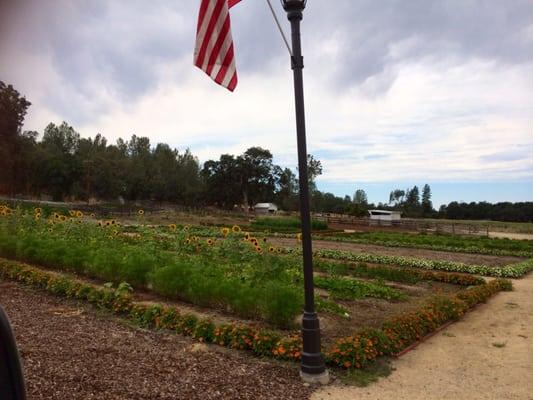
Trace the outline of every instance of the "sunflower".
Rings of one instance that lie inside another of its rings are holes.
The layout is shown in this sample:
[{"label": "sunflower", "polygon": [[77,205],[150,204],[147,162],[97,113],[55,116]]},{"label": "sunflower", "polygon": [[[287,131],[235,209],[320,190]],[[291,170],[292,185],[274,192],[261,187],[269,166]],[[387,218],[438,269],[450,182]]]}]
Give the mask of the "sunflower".
[{"label": "sunflower", "polygon": [[52,233],[50,232],[53,232],[53,230],[54,229],[50,228],[49,227],[48,232]]},{"label": "sunflower", "polygon": [[106,227],[111,225],[111,221],[105,221],[105,225]]},{"label": "sunflower", "polygon": [[210,246],[214,244],[214,240],[210,238],[208,239],[206,240],[208,241],[206,241],[209,246],[210,244]]},{"label": "sunflower", "polygon": [[64,222],[67,221],[67,217],[63,215],[61,215],[60,218],[60,220]]},{"label": "sunflower", "polygon": [[84,215],[82,211],[76,211],[75,214],[76,217],[79,218],[83,217],[83,215]]},{"label": "sunflower", "polygon": [[229,234],[230,230],[230,229],[226,227],[222,227],[224,228],[221,228],[221,232],[224,237],[225,237]]},{"label": "sunflower", "polygon": [[175,231],[177,227],[176,224],[169,224],[168,226],[170,230]]},{"label": "sunflower", "polygon": [[145,210],[142,209],[138,210],[138,215],[142,216],[143,214],[144,216],[144,211]]},{"label": "sunflower", "polygon": [[76,215],[76,211],[72,210],[69,210],[69,214],[72,218],[73,217]]},{"label": "sunflower", "polygon": [[185,225],[183,228],[184,231],[189,231],[190,227],[189,225]]},{"label": "sunflower", "polygon": [[268,249],[269,252],[272,253],[276,250],[275,249],[273,246],[270,246]]},{"label": "sunflower", "polygon": [[279,252],[279,254],[282,253],[282,249],[281,248],[277,248],[276,250],[278,254]]},{"label": "sunflower", "polygon": [[257,253],[261,254],[262,252],[262,248],[259,246],[255,246],[255,249]]},{"label": "sunflower", "polygon": [[118,235],[119,231],[117,230],[113,230],[113,235],[116,236]]},{"label": "sunflower", "polygon": [[267,242],[267,238],[265,237],[262,239],[265,244]]},{"label": "sunflower", "polygon": [[56,212],[54,212],[53,217],[54,219],[58,220],[60,219],[60,215]]},{"label": "sunflower", "polygon": [[103,224],[102,221],[98,221],[97,225],[100,227],[102,227]]},{"label": "sunflower", "polygon": [[188,245],[192,242],[191,241],[188,237],[185,241],[185,244]]},{"label": "sunflower", "polygon": [[37,214],[42,214],[42,209],[40,207],[36,207],[35,209],[34,207],[34,213]]},{"label": "sunflower", "polygon": [[95,217],[95,213],[91,213],[90,216],[91,217],[95,218],[93,217]]},{"label": "sunflower", "polygon": [[35,216],[35,220],[39,220],[41,217],[41,213],[36,213]]},{"label": "sunflower", "polygon": [[113,220],[110,220],[111,225],[115,225],[116,224],[116,220],[112,219]]},{"label": "sunflower", "polygon": [[245,240],[249,240],[251,236],[249,236],[251,235],[247,232],[244,233],[244,238]]},{"label": "sunflower", "polygon": [[236,225],[235,224],[232,228],[232,230],[234,233],[238,233],[242,231],[241,230],[240,226]]}]

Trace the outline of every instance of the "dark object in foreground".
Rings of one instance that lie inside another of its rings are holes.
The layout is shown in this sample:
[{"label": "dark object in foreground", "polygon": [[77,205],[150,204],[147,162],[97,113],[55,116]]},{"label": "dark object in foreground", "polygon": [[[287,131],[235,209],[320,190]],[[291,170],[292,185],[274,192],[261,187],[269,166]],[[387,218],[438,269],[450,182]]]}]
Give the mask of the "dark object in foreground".
[{"label": "dark object in foreground", "polygon": [[23,374],[18,351],[15,340],[8,317],[0,305],[0,398],[3,400],[26,400],[26,394]]},{"label": "dark object in foreground", "polygon": [[304,273],[305,303],[302,325],[303,351],[301,360],[301,370],[302,378],[311,382],[326,382],[328,378],[324,358],[321,352],[321,345],[319,319],[315,311],[314,300],[313,268],[311,234],[311,225],[308,180],[307,155],[303,84],[303,60],[301,48],[300,27],[306,0],[282,0],[282,4],[286,12],[291,25],[292,41],[292,55],[291,59],[292,65],[294,84],[297,139],[300,201],[300,210],[302,234],[302,246]]}]

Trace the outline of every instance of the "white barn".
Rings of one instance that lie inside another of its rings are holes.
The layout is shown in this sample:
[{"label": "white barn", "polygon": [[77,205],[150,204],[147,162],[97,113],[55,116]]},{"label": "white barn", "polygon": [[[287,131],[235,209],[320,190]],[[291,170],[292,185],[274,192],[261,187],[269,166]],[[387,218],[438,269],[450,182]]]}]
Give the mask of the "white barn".
[{"label": "white barn", "polygon": [[273,203],[257,203],[254,207],[255,214],[262,215],[274,214],[278,211],[278,207]]},{"label": "white barn", "polygon": [[369,216],[370,216],[370,220],[383,221],[388,221],[390,222],[395,221],[399,221],[401,218],[401,212],[397,211],[379,210],[368,210]]}]

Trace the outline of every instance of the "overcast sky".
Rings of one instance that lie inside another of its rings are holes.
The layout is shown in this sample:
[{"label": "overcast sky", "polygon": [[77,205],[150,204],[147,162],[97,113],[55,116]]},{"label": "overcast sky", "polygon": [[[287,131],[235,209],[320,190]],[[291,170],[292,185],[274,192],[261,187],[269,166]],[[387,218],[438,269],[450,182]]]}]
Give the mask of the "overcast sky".
[{"label": "overcast sky", "polygon": [[[339,195],[352,194],[356,188],[366,188],[371,202],[387,201],[390,189],[431,183],[436,205],[453,200],[533,201],[533,0],[440,1],[414,0],[309,0],[302,27],[305,68],[304,75],[309,151],[322,161],[325,172],[318,182],[319,188]],[[239,154],[253,145],[271,149],[277,164],[294,168],[297,162],[291,73],[288,55],[264,0],[244,0],[230,11],[239,82],[234,94],[216,85],[191,64],[199,0],[138,1],[60,0],[0,0],[0,79],[15,86],[31,103],[24,129],[42,131],[49,122],[68,121],[83,137],[101,133],[113,142],[119,137],[128,138],[133,134],[150,137],[152,143],[165,142],[183,151],[187,146],[202,161],[219,157],[221,153]],[[278,0],[272,1],[287,32],[288,24]]]}]

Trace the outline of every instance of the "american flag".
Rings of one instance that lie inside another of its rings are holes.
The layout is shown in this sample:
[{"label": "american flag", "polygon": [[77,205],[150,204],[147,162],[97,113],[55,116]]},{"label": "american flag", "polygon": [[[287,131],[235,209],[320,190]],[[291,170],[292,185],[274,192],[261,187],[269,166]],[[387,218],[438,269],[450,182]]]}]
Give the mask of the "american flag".
[{"label": "american flag", "polygon": [[241,0],[201,0],[197,29],[196,42],[194,54],[194,65],[201,69],[207,74],[217,83],[231,91],[234,90],[237,84],[237,77],[232,37],[230,23],[229,9]]}]

